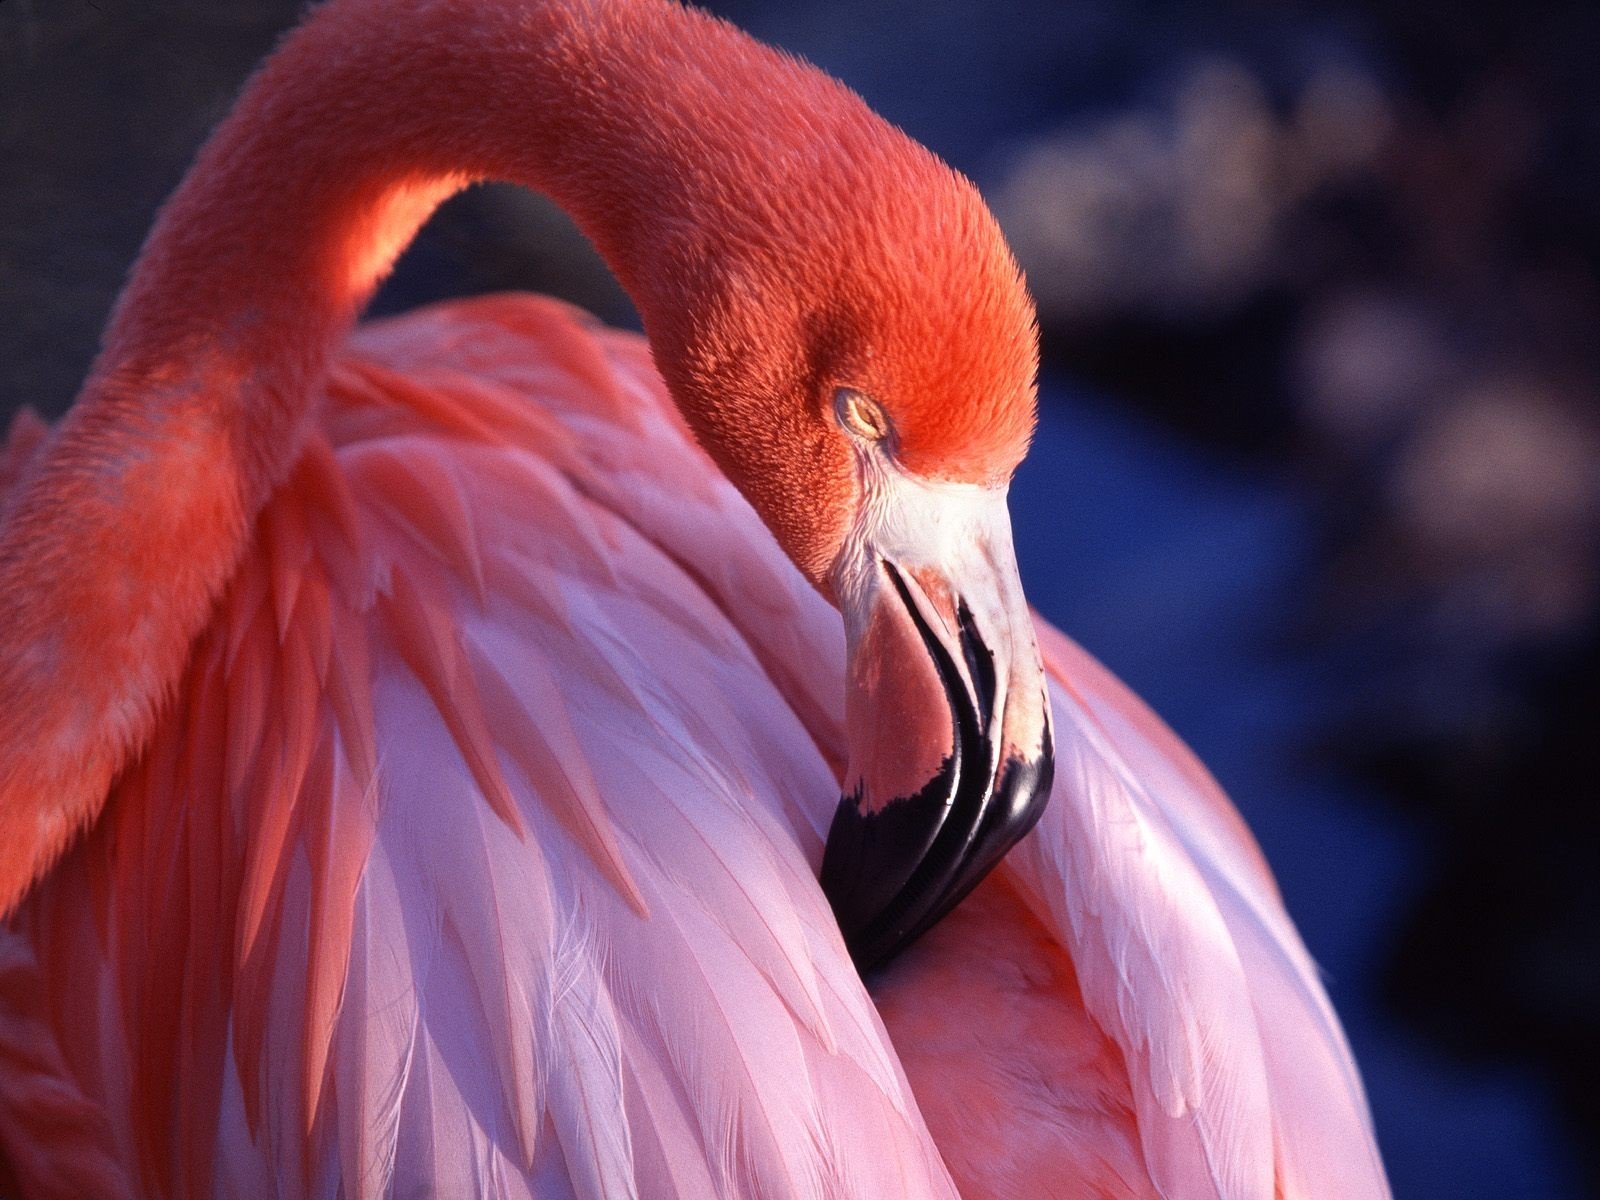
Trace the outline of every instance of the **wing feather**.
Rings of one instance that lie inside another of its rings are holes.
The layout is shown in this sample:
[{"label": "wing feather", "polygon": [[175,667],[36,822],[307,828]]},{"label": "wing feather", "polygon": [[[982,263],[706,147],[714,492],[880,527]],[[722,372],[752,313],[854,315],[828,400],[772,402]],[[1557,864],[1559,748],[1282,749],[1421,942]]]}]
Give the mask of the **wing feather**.
[{"label": "wing feather", "polygon": [[1068,639],[1040,622],[1057,740],[1057,778],[1047,815],[1009,863],[1033,904],[1072,955],[1088,1011],[1120,1045],[1129,1064],[1142,1144],[1155,1184],[1168,1196],[1214,1196],[1222,1200],[1270,1200],[1274,1197],[1388,1197],[1358,1074],[1311,960],[1284,910],[1259,851],[1229,802],[1182,744],[1126,688]]},{"label": "wing feather", "polygon": [[42,1070],[76,1086],[88,1116],[134,1134],[99,1151],[108,1171],[125,1164],[151,1195],[382,1196],[419,1188],[496,1197],[949,1197],[954,1191],[814,877],[837,782],[838,694],[827,678],[842,647],[836,620],[796,577],[759,523],[693,444],[637,353],[555,303],[487,301],[437,310],[362,335],[370,355],[335,371],[322,431],[259,520],[255,543],[198,647],[177,705],[92,834],[0,936],[0,953],[57,955],[50,977],[82,980],[50,1020],[108,1033]]}]

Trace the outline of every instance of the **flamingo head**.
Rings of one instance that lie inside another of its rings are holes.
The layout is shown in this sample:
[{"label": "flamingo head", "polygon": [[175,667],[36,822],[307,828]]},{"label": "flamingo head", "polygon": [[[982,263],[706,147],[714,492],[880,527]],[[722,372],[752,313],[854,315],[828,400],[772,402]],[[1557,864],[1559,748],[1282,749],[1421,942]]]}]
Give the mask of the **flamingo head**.
[{"label": "flamingo head", "polygon": [[[1013,551],[1005,492],[1036,424],[1037,329],[1033,304],[997,225],[972,183],[871,112],[853,93],[802,64],[736,40],[728,53],[761,57],[762,85],[725,88],[677,134],[693,143],[684,161],[705,164],[671,180],[678,217],[651,222],[653,241],[627,259],[640,268],[629,278],[662,374],[698,439],[761,515],[800,570],[841,609],[847,636],[848,775],[823,856],[822,881],[856,961],[864,968],[890,957],[953,906],[1037,820],[1051,784],[1052,741],[1039,654]],[[726,97],[760,95],[760,114],[740,113]]]}]

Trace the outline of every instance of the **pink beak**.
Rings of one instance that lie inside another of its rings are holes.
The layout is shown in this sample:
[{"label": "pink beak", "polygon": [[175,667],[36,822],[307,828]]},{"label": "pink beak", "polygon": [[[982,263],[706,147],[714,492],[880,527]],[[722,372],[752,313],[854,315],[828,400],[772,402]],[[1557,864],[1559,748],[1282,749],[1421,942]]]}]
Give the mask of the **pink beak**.
[{"label": "pink beak", "polygon": [[844,603],[849,645],[849,693],[846,706],[851,752],[846,788],[828,835],[820,878],[853,956],[863,971],[890,959],[953,908],[1036,822],[1049,795],[1053,772],[1053,748],[1043,676],[1030,617],[1017,575],[1006,522],[1003,546],[945,547],[947,566],[899,565],[884,555],[854,577]]}]

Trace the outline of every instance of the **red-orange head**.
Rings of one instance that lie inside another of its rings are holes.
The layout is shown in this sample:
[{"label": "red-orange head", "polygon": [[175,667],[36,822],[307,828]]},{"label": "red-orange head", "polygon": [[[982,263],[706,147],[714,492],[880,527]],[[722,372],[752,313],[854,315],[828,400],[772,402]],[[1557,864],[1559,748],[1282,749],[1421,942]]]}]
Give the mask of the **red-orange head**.
[{"label": "red-orange head", "polygon": [[593,85],[598,99],[571,151],[574,161],[603,138],[615,152],[602,166],[587,164],[565,199],[601,247],[640,307],[659,367],[699,438],[770,525],[797,565],[824,590],[863,495],[857,439],[838,416],[839,392],[855,393],[885,421],[878,448],[885,463],[916,478],[1002,486],[1025,452],[1034,421],[1037,354],[1034,309],[999,229],[973,184],[872,112],[857,95],[819,71],[751,40],[723,22],[683,9],[645,4],[611,9],[626,26],[611,43],[628,47]]}]

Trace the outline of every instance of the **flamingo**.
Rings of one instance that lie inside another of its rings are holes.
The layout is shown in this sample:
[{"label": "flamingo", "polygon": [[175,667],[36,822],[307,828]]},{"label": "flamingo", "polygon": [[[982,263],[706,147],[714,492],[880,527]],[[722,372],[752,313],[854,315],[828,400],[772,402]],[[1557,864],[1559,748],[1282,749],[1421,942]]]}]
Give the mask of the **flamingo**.
[{"label": "flamingo", "polygon": [[[27,1196],[983,1197],[1376,1198],[1388,1195],[1359,1078],[1336,1017],[1248,830],[1198,762],[1119,682],[1024,604],[1004,496],[1034,426],[1035,319],[1016,267],[976,189],[822,73],[670,0],[330,0],[260,69],[155,224],[77,402],[55,431],[25,413],[0,459],[0,1142]],[[464,300],[356,328],[362,306],[422,222],[448,194],[486,177],[543,189],[569,210],[638,304],[648,342],[551,300],[510,294]]]}]

